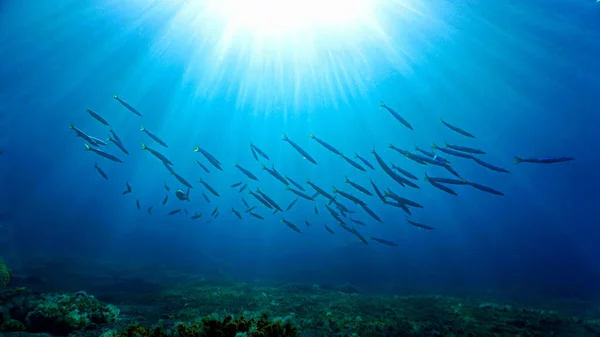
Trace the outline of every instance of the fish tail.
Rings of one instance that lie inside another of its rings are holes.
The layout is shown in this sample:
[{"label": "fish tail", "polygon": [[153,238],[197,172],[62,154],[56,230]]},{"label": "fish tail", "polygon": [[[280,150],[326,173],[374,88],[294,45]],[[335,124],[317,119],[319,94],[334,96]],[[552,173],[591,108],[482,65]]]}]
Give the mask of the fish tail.
[{"label": "fish tail", "polygon": [[284,133],[283,134],[282,139],[283,141],[287,141],[288,139],[287,135]]},{"label": "fish tail", "polygon": [[439,148],[435,142],[434,142],[432,146],[432,149],[439,149]]},{"label": "fish tail", "polygon": [[88,144],[84,144],[85,146],[85,150],[87,151],[91,150],[91,148]]},{"label": "fish tail", "polygon": [[430,178],[427,174],[426,172],[425,175],[424,181],[425,179],[425,181],[429,181],[430,179]]},{"label": "fish tail", "polygon": [[264,163],[261,163],[261,169],[264,170],[266,169],[266,165],[265,167]]},{"label": "fish tail", "polygon": [[345,177],[345,182],[348,183],[349,181],[348,177],[346,175]]},{"label": "fish tail", "polygon": [[118,100],[119,99],[118,95],[115,94],[114,96],[113,94],[113,98]]},{"label": "fish tail", "polygon": [[291,187],[290,186],[286,186],[286,190],[291,190]]},{"label": "fish tail", "polygon": [[380,109],[381,109],[386,107],[385,103],[381,100],[380,101]]},{"label": "fish tail", "polygon": [[195,145],[194,153],[195,152],[200,152],[200,148],[199,145]]},{"label": "fish tail", "polygon": [[145,131],[145,130],[144,126],[141,126],[140,131]]},{"label": "fish tail", "polygon": [[441,118],[439,119],[441,123],[445,123],[444,122],[443,118]]},{"label": "fish tail", "polygon": [[522,163],[522,159],[516,156],[514,156],[514,165],[516,165],[520,163],[521,161]]},{"label": "fish tail", "polygon": [[143,143],[141,143],[142,149],[142,150],[146,150],[149,148]]},{"label": "fish tail", "polygon": [[309,133],[309,138],[314,138],[314,134],[313,133]]}]

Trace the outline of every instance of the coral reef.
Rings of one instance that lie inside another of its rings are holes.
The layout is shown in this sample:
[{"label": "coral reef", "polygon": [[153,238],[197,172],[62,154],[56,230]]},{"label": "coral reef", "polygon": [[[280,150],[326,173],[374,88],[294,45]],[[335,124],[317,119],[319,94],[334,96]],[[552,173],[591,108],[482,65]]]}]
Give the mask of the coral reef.
[{"label": "coral reef", "polygon": [[115,321],[119,313],[119,309],[101,302],[94,297],[84,292],[64,294],[37,294],[22,288],[17,288],[0,293],[0,308],[3,308],[0,331],[13,331],[46,332],[56,335],[67,335],[73,331],[89,329],[97,329],[99,325],[103,325]]},{"label": "coral reef", "polygon": [[9,284],[11,277],[11,272],[10,270],[1,258],[0,259],[0,289],[5,287]]}]

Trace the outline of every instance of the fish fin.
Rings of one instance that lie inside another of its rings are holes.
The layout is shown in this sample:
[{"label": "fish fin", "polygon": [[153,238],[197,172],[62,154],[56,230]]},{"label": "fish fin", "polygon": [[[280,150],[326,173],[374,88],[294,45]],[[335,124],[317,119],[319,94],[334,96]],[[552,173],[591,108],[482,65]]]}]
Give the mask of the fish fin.
[{"label": "fish fin", "polygon": [[516,156],[514,156],[514,165],[516,165],[520,163],[521,161],[522,163],[522,159]]}]

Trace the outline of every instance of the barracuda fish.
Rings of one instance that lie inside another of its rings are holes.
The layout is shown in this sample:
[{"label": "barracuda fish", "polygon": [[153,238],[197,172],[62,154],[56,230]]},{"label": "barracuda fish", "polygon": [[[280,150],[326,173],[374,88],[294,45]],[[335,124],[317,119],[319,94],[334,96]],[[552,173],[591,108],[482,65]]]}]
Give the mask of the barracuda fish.
[{"label": "barracuda fish", "polygon": [[342,153],[341,156],[345,161],[357,169],[361,171],[366,172],[366,169],[361,166],[361,165],[357,163],[353,160],[351,158],[347,157]]},{"label": "barracuda fish", "polygon": [[77,136],[83,139],[89,143],[93,146],[98,146],[92,137],[88,135],[76,127],[72,124],[68,127],[71,129],[75,132]]},{"label": "barracuda fish", "polygon": [[481,150],[463,146],[448,144],[449,143],[445,143],[446,148],[447,148],[458,151],[471,154],[480,154],[482,155],[487,153]]},{"label": "barracuda fish", "polygon": [[123,163],[123,161],[117,157],[101,150],[90,147],[88,144],[85,144],[85,150],[87,151],[91,151],[105,158],[115,162]]},{"label": "barracuda fish", "polygon": [[104,171],[99,167],[97,163],[95,163],[94,166],[97,171],[104,179],[108,180],[108,177]]},{"label": "barracuda fish", "polygon": [[317,165],[317,163],[314,159],[314,158],[310,156],[307,152],[294,142],[288,138],[286,134],[284,132],[282,140],[288,143],[299,153],[306,159],[312,163],[316,165]]},{"label": "barracuda fish", "polygon": [[174,165],[168,158],[159,152],[147,146],[143,143],[141,143],[142,149],[149,152],[164,163],[166,165],[164,166],[170,165]]},{"label": "barracuda fish", "polygon": [[520,163],[526,163],[545,164],[549,164],[565,162],[571,161],[575,159],[576,158],[570,157],[557,157],[535,158],[522,158],[515,156],[515,160],[514,164],[516,165]]},{"label": "barracuda fish", "polygon": [[196,160],[196,162],[206,173],[210,173],[210,171],[198,160]]},{"label": "barracuda fish", "polygon": [[445,126],[450,129],[460,134],[470,138],[476,138],[472,134],[462,129],[444,121],[444,120],[440,118],[440,122]]},{"label": "barracuda fish", "polygon": [[212,194],[218,197],[220,197],[219,193],[211,186],[207,183],[201,178],[200,181],[201,184]]},{"label": "barracuda fish", "polygon": [[414,130],[412,126],[399,114],[392,109],[387,106],[383,101],[381,101],[380,108],[380,109],[384,108],[385,109],[393,115],[395,119],[396,119],[406,127],[411,130]]},{"label": "barracuda fish", "polygon": [[[250,141],[250,145],[251,149],[257,153],[262,157],[267,160],[270,160],[269,156],[266,153],[256,146],[251,142]],[[257,157],[256,159],[258,160]]]},{"label": "barracuda fish", "polygon": [[286,190],[287,190],[291,192],[300,197],[310,201],[314,201],[314,198],[303,193],[288,186],[287,185]]},{"label": "barracuda fish", "polygon": [[128,182],[126,182],[126,190],[123,192],[122,193],[123,195],[127,194],[132,193],[132,188]]},{"label": "barracuda fish", "polygon": [[372,240],[375,241],[381,244],[383,244],[389,246],[398,246],[397,244],[391,241],[379,238],[373,237],[369,237],[371,241]]},{"label": "barracuda fish", "polygon": [[159,144],[167,148],[168,148],[167,144],[162,140],[154,134],[149,131],[143,126],[141,126],[140,131],[144,132],[147,135],[153,140]]},{"label": "barracuda fish", "polygon": [[305,191],[305,190],[301,185],[296,182],[291,178],[287,176],[283,177],[298,189],[298,190]]},{"label": "barracuda fish", "polygon": [[87,111],[92,117],[98,121],[106,126],[109,126],[110,128],[110,124],[101,116],[99,114],[88,108]]},{"label": "barracuda fish", "polygon": [[261,164],[261,169],[266,171],[272,176],[287,186],[289,185],[288,181],[275,170],[274,166],[273,165],[273,169],[270,169],[263,164]]},{"label": "barracuda fish", "polygon": [[121,99],[116,95],[114,95],[113,98],[123,105],[125,107],[130,111],[135,114],[141,117],[143,117],[142,114],[129,104]]},{"label": "barracuda fish", "polygon": [[326,142],[315,136],[313,135],[315,134],[310,133],[309,136],[309,138],[313,139],[323,146],[324,147],[333,153],[337,155],[342,155],[342,153],[334,147]]},{"label": "barracuda fish", "polygon": [[241,172],[249,178],[253,180],[258,181],[259,179],[253,174],[248,170],[244,168],[236,163],[235,165],[234,163],[234,167],[238,168]]},{"label": "barracuda fish", "polygon": [[416,222],[412,221],[407,218],[406,217],[406,222],[409,224],[419,228],[430,230],[434,230],[436,228],[426,225]]},{"label": "barracuda fish", "polygon": [[281,217],[280,222],[284,223],[290,228],[295,231],[299,233],[301,233],[301,231],[297,226],[292,223],[288,221]]},{"label": "barracuda fish", "polygon": [[376,170],[375,169],[371,163],[369,163],[366,159],[359,155],[355,152],[355,158],[359,159],[361,162],[372,170]]},{"label": "barracuda fish", "polygon": [[371,196],[373,196],[373,194],[364,187],[352,181],[346,176],[345,178],[345,182],[349,184],[356,189],[364,194]]}]

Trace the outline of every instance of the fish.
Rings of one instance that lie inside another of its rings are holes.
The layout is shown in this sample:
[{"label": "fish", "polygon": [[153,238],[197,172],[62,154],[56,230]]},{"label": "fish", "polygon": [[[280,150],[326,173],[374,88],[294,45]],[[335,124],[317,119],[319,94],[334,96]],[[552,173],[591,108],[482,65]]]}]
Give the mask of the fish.
[{"label": "fish", "polygon": [[487,153],[486,152],[481,150],[463,146],[448,144],[449,143],[445,143],[446,148],[447,148],[458,151],[471,154],[478,154],[482,155]]},{"label": "fish", "polygon": [[309,138],[313,139],[323,146],[324,147],[335,154],[338,155],[342,156],[342,153],[334,147],[326,142],[315,136],[313,135],[315,134],[310,133],[309,136]]},{"label": "fish", "polygon": [[183,210],[179,208],[179,209],[172,210],[172,211],[168,213],[169,217],[171,215],[174,215],[181,212]]},{"label": "fish", "polygon": [[99,114],[88,108],[87,111],[92,117],[101,123],[105,125],[110,127],[110,124],[102,117]]},{"label": "fish", "polygon": [[147,213],[149,214],[153,214],[152,213],[153,206],[151,206],[147,209]]},{"label": "fish", "polygon": [[185,207],[183,210],[186,216],[187,214],[188,216],[188,211]]},{"label": "fish", "polygon": [[467,153],[464,153],[459,151],[451,150],[453,149],[439,147],[438,145],[434,143],[432,147],[434,150],[438,150],[444,153],[457,157],[459,157],[467,159],[473,159],[473,156]]},{"label": "fish", "polygon": [[333,189],[333,193],[338,194],[351,201],[356,204],[360,204],[361,205],[366,203],[355,197],[349,193],[342,191],[338,189],[334,186]]},{"label": "fish", "polygon": [[167,203],[168,199],[168,193],[163,200],[162,203],[162,205],[165,205]]},{"label": "fish", "polygon": [[235,165],[234,163],[234,167],[238,168],[241,172],[249,178],[256,181],[260,180],[256,177],[256,176],[246,169],[236,163]]},{"label": "fish", "polygon": [[255,193],[250,190],[247,192],[254,197],[261,203],[266,207],[270,209],[273,209],[273,206],[265,200],[262,196]]},{"label": "fish", "polygon": [[327,205],[325,205],[326,208],[333,217],[335,217],[339,215],[336,211]]},{"label": "fish", "polygon": [[197,145],[195,145],[195,147],[194,152],[198,152],[202,154],[213,166],[219,170],[223,171],[221,167],[221,163],[211,154],[207,151],[203,149]]},{"label": "fish", "polygon": [[255,159],[256,160],[258,161],[259,160],[257,154],[252,146],[252,143],[250,143],[251,152],[253,156]]},{"label": "fish", "polygon": [[218,197],[220,197],[219,193],[211,186],[207,183],[201,178],[200,181],[201,184],[212,194]]},{"label": "fish", "polygon": [[164,187],[167,192],[171,191],[170,190],[170,187],[165,183]]},{"label": "fish", "polygon": [[139,199],[136,199],[136,206],[139,211],[141,208],[140,204]]},{"label": "fish", "polygon": [[161,153],[147,146],[143,143],[141,143],[142,149],[143,150],[148,151],[153,155],[160,160],[166,165],[168,164],[169,165],[173,166],[174,164],[165,156]]},{"label": "fish", "polygon": [[331,234],[335,234],[335,232],[325,224],[324,226],[327,231]]},{"label": "fish", "polygon": [[244,212],[246,213],[250,213],[255,209],[256,209],[257,206],[253,206],[249,208]]},{"label": "fish", "polygon": [[475,188],[488,193],[500,196],[504,196],[505,195],[501,192],[494,189],[477,183],[471,182],[467,182],[467,184]]},{"label": "fish", "polygon": [[210,173],[210,171],[198,160],[196,160],[196,162],[206,173]]},{"label": "fish", "polygon": [[392,169],[409,178],[415,180],[419,180],[415,175],[397,166],[396,166],[392,163],[391,162],[391,167]]},{"label": "fish", "polygon": [[218,211],[213,217],[213,219],[217,219],[220,214]]},{"label": "fish", "polygon": [[202,194],[204,198],[207,203],[211,203],[211,202],[207,195],[203,192]]},{"label": "fish", "polygon": [[[449,165],[444,165],[443,167],[450,173],[455,176],[461,179],[463,178]],[[473,159],[475,159],[474,157]]]},{"label": "fish", "polygon": [[390,246],[398,246],[397,244],[391,241],[379,238],[373,237],[369,237],[371,241],[372,240],[382,244]]},{"label": "fish", "polygon": [[419,228],[430,230],[434,230],[436,228],[426,225],[416,222],[412,221],[407,218],[406,217],[406,222],[409,224]]},{"label": "fish", "polygon": [[284,132],[282,140],[288,143],[299,153],[306,159],[312,163],[316,165],[317,165],[317,163],[314,159],[314,158],[310,156],[307,152],[294,142],[288,138],[286,134]]},{"label": "fish", "polygon": [[218,212],[218,207],[219,206],[215,207],[216,208],[212,211],[211,216],[215,216]]},{"label": "fish", "polygon": [[258,188],[257,187],[256,191],[259,195],[271,205],[274,206],[272,207],[278,211],[282,212],[282,210],[278,204],[272,199],[264,193]]},{"label": "fish", "polygon": [[382,220],[365,204],[360,204],[360,205],[366,213],[370,215],[372,218],[381,223],[382,223]]},{"label": "fish", "polygon": [[[318,186],[314,184],[309,180],[308,179],[306,183],[309,185],[318,193],[330,200],[333,200],[334,198],[334,197]],[[303,189],[302,189],[303,191],[305,190]]]},{"label": "fish", "polygon": [[263,151],[251,142],[250,145],[253,151],[255,151],[262,157],[267,160],[270,160],[269,156]]},{"label": "fish", "polygon": [[173,171],[171,171],[171,174],[182,184],[190,189],[193,189],[193,186],[182,177],[180,175]]},{"label": "fish", "polygon": [[112,97],[116,100],[133,113],[141,117],[143,117],[142,114],[129,104],[121,99],[116,95],[115,95]]},{"label": "fish", "polygon": [[411,200],[401,197],[389,189],[385,191],[385,196],[389,197],[393,199],[399,203],[411,206],[412,207],[419,208],[423,208],[423,206]]},{"label": "fish", "polygon": [[132,188],[128,182],[126,182],[126,190],[123,192],[122,193],[123,195],[127,194],[132,193]]},{"label": "fish", "polygon": [[364,187],[352,181],[346,176],[345,178],[345,182],[349,184],[356,189],[362,193],[371,196],[373,196],[373,194]]},{"label": "fish", "polygon": [[366,223],[363,222],[359,220],[353,219],[352,217],[348,218],[354,223],[362,226],[366,226]]},{"label": "fish", "polygon": [[94,142],[96,145],[97,146],[106,146],[107,144],[106,142],[99,139],[95,137],[91,136],[89,136]]},{"label": "fish", "polygon": [[256,213],[250,212],[249,213],[250,215],[258,219],[263,220],[264,220],[264,217]]},{"label": "fish", "polygon": [[298,189],[298,190],[305,191],[305,190],[301,185],[296,182],[291,178],[287,176],[284,177],[284,178]]},{"label": "fish", "polygon": [[179,200],[184,201],[188,201],[189,203],[190,199],[189,200],[190,187],[189,189],[188,187],[187,192],[184,193],[182,190],[177,190],[175,193],[176,196]]},{"label": "fish", "polygon": [[202,215],[202,214],[197,212],[192,216],[191,217],[192,220],[200,219]]},{"label": "fish", "polygon": [[415,151],[417,151],[428,157],[433,158],[436,156],[434,152],[428,151],[425,150],[420,148],[421,147],[416,146],[415,149]]},{"label": "fish", "polygon": [[470,138],[475,138],[475,136],[468,132],[462,129],[444,121],[444,120],[440,118],[440,122],[445,126],[450,129],[460,134]]},{"label": "fish", "polygon": [[387,202],[386,200],[385,204],[395,207],[401,208],[401,209],[409,215],[411,215],[412,214],[410,210],[406,205],[396,201],[397,202]]},{"label": "fish", "polygon": [[352,227],[352,233],[359,238],[360,241],[366,245],[368,245],[368,241],[355,229],[357,228]]},{"label": "fish", "polygon": [[355,158],[359,159],[361,162],[372,170],[376,170],[375,169],[371,163],[369,163],[366,159],[359,155],[355,152],[355,154],[354,152]]},{"label": "fish", "polygon": [[510,171],[506,170],[506,169],[495,166],[486,162],[475,157],[472,157],[472,161],[473,160],[478,164],[484,167],[497,172],[506,173],[510,173]]},{"label": "fish", "polygon": [[110,134],[111,134],[113,139],[118,143],[123,144],[122,140],[119,137],[116,133],[112,128],[112,126],[109,130]]},{"label": "fish", "polygon": [[314,209],[315,214],[319,214],[319,212],[317,207],[315,204]]},{"label": "fish", "polygon": [[414,130],[410,123],[407,121],[405,119],[392,109],[387,106],[383,101],[381,101],[380,108],[380,109],[384,108],[385,109],[392,114],[395,118],[396,119],[406,127],[411,130]]},{"label": "fish", "polygon": [[243,192],[246,188],[248,184],[244,184],[238,191],[239,193]]},{"label": "fish", "polygon": [[123,161],[117,157],[111,154],[105,152],[101,150],[90,147],[90,145],[86,144],[85,145],[85,150],[87,151],[91,151],[105,158],[115,162],[123,163]]},{"label": "fish", "polygon": [[240,219],[242,219],[242,218],[241,214],[232,207],[231,212],[232,210],[232,214],[233,212],[236,216],[237,217]]},{"label": "fish", "polygon": [[514,155],[515,162],[514,160],[514,165],[516,165],[520,163],[528,163],[545,164],[549,164],[565,162],[571,161],[575,159],[576,158],[570,157],[556,157],[534,158],[522,158],[515,156]]},{"label": "fish", "polygon": [[230,187],[233,188],[240,186],[243,182],[244,181],[240,181],[240,182],[232,184]]},{"label": "fish", "polygon": [[72,124],[68,127],[71,129],[75,132],[77,136],[83,139],[89,143],[93,146],[97,146],[96,142],[92,138],[92,137],[88,135],[79,129],[77,128]]},{"label": "fish", "polygon": [[242,197],[241,198],[241,199],[246,208],[249,208],[250,207],[246,200]]},{"label": "fish", "polygon": [[308,227],[310,227],[310,223],[306,220],[305,221],[305,225]]},{"label": "fish", "polygon": [[97,171],[104,179],[108,180],[108,177],[104,171],[99,167],[97,163],[95,163],[94,166]]},{"label": "fish", "polygon": [[[385,173],[389,175],[394,173],[393,172],[392,169],[388,166],[375,150],[374,148],[371,152],[375,157],[377,162]],[[392,144],[388,145],[392,148],[394,148]]]},{"label": "fish", "polygon": [[285,223],[288,227],[295,231],[299,233],[301,233],[301,231],[297,226],[292,223],[288,221],[283,218],[281,218],[280,221],[281,222]]},{"label": "fish", "polygon": [[143,126],[141,126],[140,131],[144,132],[146,134],[152,139],[159,144],[167,148],[168,148],[168,146],[165,142],[155,135],[149,131]]},{"label": "fish", "polygon": [[286,190],[287,190],[293,193],[298,196],[303,198],[307,200],[314,201],[314,198],[303,193],[288,186],[287,185]]},{"label": "fish", "polygon": [[298,200],[298,198],[295,198],[288,206],[286,209],[286,211],[288,211],[295,205]]},{"label": "fish", "polygon": [[127,149],[126,149],[122,143],[110,136],[107,139],[107,141],[111,142],[125,154],[128,155],[129,153]]},{"label": "fish", "polygon": [[460,185],[467,185],[468,183],[466,180],[462,179],[460,180],[448,178],[435,177],[431,177],[426,174],[425,173],[425,177],[426,181],[433,181],[437,183],[445,184]]},{"label": "fish", "polygon": [[273,165],[273,169],[270,169],[263,164],[261,164],[261,168],[262,170],[266,170],[269,174],[281,182],[285,185],[289,185],[288,181],[277,172]]},{"label": "fish", "polygon": [[445,192],[456,196],[457,195],[458,195],[455,191],[437,182],[432,180],[431,180],[426,174],[425,181],[429,182],[432,186],[437,188]]},{"label": "fish", "polygon": [[359,164],[355,162],[355,161],[348,157],[346,157],[343,153],[339,155],[348,163],[357,169],[361,171],[366,172],[366,169]]},{"label": "fish", "polygon": [[383,194],[380,190],[371,179],[370,182],[372,186],[373,187],[376,194],[380,200],[384,203],[386,203],[386,200]]}]

